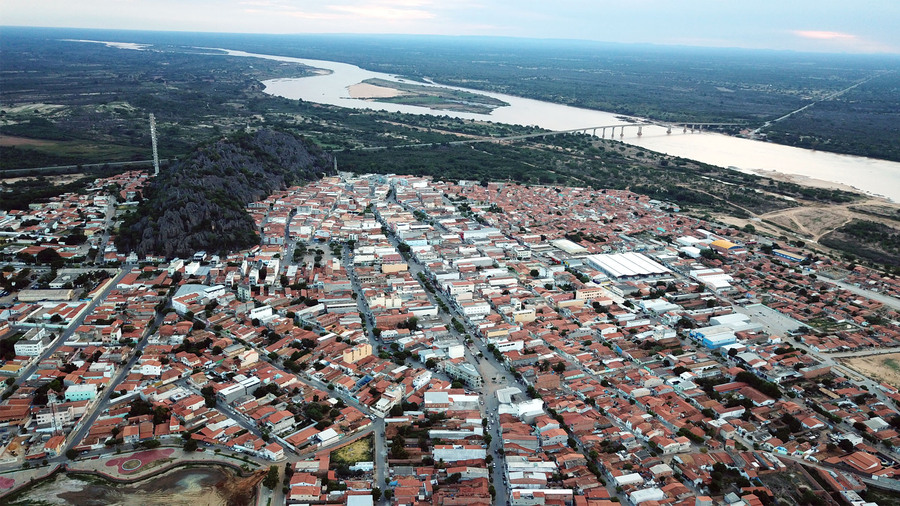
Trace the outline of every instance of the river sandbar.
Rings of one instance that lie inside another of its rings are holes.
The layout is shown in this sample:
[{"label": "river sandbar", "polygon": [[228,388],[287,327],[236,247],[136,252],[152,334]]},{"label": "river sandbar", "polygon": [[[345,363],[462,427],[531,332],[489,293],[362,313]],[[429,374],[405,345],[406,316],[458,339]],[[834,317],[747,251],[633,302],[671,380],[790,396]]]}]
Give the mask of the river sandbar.
[{"label": "river sandbar", "polygon": [[367,83],[359,83],[350,86],[347,88],[351,98],[358,99],[387,98],[392,98],[406,94],[406,93],[398,89],[379,86]]}]

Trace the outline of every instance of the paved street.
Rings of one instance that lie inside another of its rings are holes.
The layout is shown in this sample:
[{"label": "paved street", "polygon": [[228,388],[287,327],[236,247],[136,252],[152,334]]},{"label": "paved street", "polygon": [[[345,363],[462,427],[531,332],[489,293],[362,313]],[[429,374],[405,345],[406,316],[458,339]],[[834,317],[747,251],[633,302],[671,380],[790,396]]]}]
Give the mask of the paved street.
[{"label": "paved street", "polygon": [[[90,413],[81,419],[75,430],[71,432],[61,453],[64,454],[66,450],[80,443],[98,417],[106,407],[108,401],[112,393],[116,391],[116,387],[124,380],[138,361],[142,351],[149,341],[150,332],[146,330],[145,334],[136,345],[131,357],[125,365],[120,367],[116,375],[104,390],[101,396],[92,404],[92,408]],[[153,325],[154,328],[158,326],[162,320],[163,315],[158,312]],[[102,298],[97,298],[102,301],[106,294],[104,294]],[[124,268],[122,272],[128,272]],[[116,282],[122,275],[121,273]],[[114,287],[115,283],[110,286]]]},{"label": "paved street", "polygon": [[[218,401],[215,408],[236,422],[240,426],[256,436],[261,438],[261,433],[255,423],[251,422],[243,415],[235,411],[230,405]],[[187,379],[184,379],[176,381],[177,385],[185,388],[195,394],[203,396],[199,389],[196,389]]]},{"label": "paved street", "polygon": [[856,294],[875,301],[879,302],[896,310],[900,310],[900,300],[894,297],[869,290],[841,281],[832,279],[822,275],[820,275],[817,279],[832,284]]},{"label": "paved street", "polygon": [[52,355],[73,335],[75,331],[84,321],[85,317],[93,312],[94,308],[106,298],[120,280],[130,272],[130,266],[125,265],[115,277],[108,281],[106,286],[84,309],[80,314],[42,354],[39,358],[35,359],[14,381],[14,385],[20,385],[32,376],[37,369],[39,363]]}]

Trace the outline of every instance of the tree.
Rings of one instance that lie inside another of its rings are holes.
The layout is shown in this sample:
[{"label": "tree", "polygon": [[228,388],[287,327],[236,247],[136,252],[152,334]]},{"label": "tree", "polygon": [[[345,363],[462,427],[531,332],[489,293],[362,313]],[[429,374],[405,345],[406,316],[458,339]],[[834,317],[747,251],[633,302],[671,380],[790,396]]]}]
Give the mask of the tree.
[{"label": "tree", "polygon": [[66,457],[70,460],[74,460],[78,457],[79,453],[77,450],[69,448],[65,453]]},{"label": "tree", "polygon": [[266,476],[263,481],[263,485],[272,490],[278,486],[279,478],[279,473],[278,466],[270,466]]},{"label": "tree", "polygon": [[380,488],[376,486],[377,487],[373,487],[372,492],[372,497],[375,502],[379,501],[381,497],[382,493]]},{"label": "tree", "polygon": [[161,443],[162,442],[157,439],[153,439],[142,442],[141,445],[145,448],[150,449],[154,449],[159,447],[160,445],[161,447]]},{"label": "tree", "polygon": [[838,447],[845,452],[848,453],[852,452],[855,448],[853,444],[850,440],[846,439],[841,439],[838,444]]},{"label": "tree", "polygon": [[197,441],[191,438],[192,439],[187,439],[184,444],[183,449],[186,452],[193,452],[197,451],[198,447],[198,445]]},{"label": "tree", "polygon": [[56,250],[50,248],[46,248],[37,253],[36,259],[39,264],[45,264],[50,265],[52,269],[57,269],[61,268],[65,265],[65,261]]}]

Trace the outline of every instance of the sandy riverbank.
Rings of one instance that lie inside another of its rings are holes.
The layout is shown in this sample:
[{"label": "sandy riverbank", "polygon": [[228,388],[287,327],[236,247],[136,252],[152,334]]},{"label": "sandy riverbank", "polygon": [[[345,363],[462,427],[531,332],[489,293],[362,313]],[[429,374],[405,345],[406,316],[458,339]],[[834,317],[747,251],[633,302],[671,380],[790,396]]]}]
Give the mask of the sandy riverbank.
[{"label": "sandy riverbank", "polygon": [[844,184],[810,177],[802,175],[784,173],[772,170],[757,169],[748,171],[754,174],[771,179],[779,181],[787,182],[809,187],[827,189],[834,189],[863,194],[869,196],[885,198],[870,194],[852,186]]},{"label": "sandy riverbank", "polygon": [[394,98],[395,97],[405,95],[405,92],[392,88],[378,86],[366,83],[359,83],[347,87],[350,97],[356,99]]}]

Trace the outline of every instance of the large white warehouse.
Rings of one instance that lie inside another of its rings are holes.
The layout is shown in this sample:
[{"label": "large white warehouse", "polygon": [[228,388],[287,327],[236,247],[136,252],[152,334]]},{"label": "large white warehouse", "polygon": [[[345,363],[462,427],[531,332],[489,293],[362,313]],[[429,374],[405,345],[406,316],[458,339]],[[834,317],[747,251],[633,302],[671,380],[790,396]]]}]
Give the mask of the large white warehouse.
[{"label": "large white warehouse", "polygon": [[640,253],[628,252],[627,253],[594,255],[588,256],[586,259],[589,264],[602,271],[612,278],[623,279],[661,276],[671,273],[669,269],[655,261]]}]

